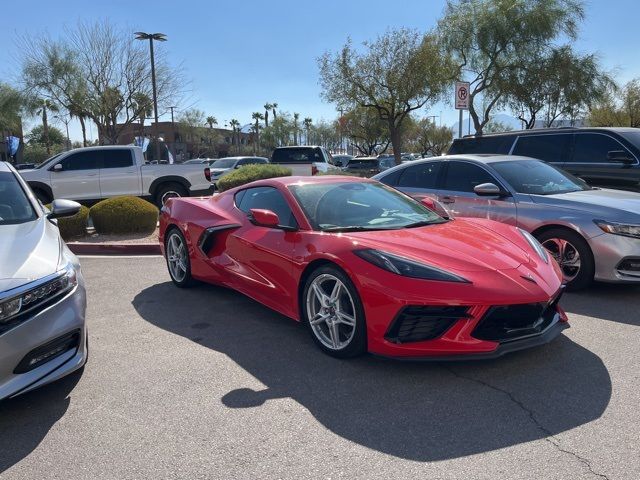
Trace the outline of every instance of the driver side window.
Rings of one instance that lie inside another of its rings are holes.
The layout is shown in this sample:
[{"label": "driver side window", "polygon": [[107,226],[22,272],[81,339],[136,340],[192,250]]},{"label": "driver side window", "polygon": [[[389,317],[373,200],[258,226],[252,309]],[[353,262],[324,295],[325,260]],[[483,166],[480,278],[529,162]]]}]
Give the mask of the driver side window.
[{"label": "driver side window", "polygon": [[248,214],[251,209],[263,209],[270,210],[276,213],[282,226],[297,228],[298,226],[292,211],[281,192],[272,187],[255,187],[240,191],[236,195],[236,204],[239,209]]},{"label": "driver side window", "polygon": [[497,180],[483,168],[473,164],[464,162],[449,161],[446,173],[443,190],[457,192],[474,193],[474,188],[478,185],[485,183],[493,183],[500,186]]}]

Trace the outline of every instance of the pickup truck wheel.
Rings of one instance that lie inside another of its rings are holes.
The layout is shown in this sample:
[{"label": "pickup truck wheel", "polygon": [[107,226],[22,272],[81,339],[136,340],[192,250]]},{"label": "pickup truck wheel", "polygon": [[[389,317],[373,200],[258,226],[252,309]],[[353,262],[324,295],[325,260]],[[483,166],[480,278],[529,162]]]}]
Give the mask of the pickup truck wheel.
[{"label": "pickup truck wheel", "polygon": [[164,204],[169,198],[183,197],[188,196],[188,192],[185,187],[177,183],[167,183],[159,186],[155,197],[157,206],[161,209]]}]

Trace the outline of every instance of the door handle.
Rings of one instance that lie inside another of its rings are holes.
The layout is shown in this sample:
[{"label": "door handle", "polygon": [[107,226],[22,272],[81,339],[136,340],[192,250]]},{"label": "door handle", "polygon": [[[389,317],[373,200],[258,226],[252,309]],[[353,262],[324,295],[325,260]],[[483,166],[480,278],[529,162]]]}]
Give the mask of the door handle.
[{"label": "door handle", "polygon": [[455,199],[453,197],[447,196],[443,196],[440,201],[445,204],[450,204],[455,203]]}]

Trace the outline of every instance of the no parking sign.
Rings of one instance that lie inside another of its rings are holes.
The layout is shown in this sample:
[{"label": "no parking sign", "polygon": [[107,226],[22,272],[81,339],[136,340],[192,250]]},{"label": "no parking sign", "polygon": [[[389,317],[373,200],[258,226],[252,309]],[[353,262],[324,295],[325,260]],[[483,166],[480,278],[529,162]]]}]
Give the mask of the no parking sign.
[{"label": "no parking sign", "polygon": [[469,100],[470,82],[456,82],[455,87],[455,108],[461,110],[465,110],[469,108]]}]

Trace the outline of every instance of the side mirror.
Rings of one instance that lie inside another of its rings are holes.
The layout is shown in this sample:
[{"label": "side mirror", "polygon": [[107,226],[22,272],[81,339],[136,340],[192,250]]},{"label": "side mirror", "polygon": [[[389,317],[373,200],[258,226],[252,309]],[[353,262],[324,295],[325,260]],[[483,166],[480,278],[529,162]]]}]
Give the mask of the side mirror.
[{"label": "side mirror", "polygon": [[59,199],[53,201],[51,205],[51,211],[46,215],[49,220],[63,217],[67,217],[75,215],[79,212],[81,206],[79,203],[69,200]]},{"label": "side mirror", "polygon": [[430,210],[442,217],[446,219],[453,219],[453,217],[440,202],[430,197],[424,197],[420,199],[421,204]]},{"label": "side mirror", "polygon": [[270,210],[262,209],[250,209],[248,217],[251,222],[255,225],[260,226],[271,228],[278,228],[280,223],[278,215],[274,212]]},{"label": "side mirror", "polygon": [[57,163],[59,164],[54,165],[52,169],[52,171],[57,172],[59,172],[63,170],[62,164],[61,163]]},{"label": "side mirror", "polygon": [[616,162],[626,164],[631,164],[635,163],[635,158],[627,152],[623,150],[616,150],[607,152],[607,160],[610,162]]},{"label": "side mirror", "polygon": [[484,183],[478,185],[474,187],[474,192],[479,196],[504,196],[505,192],[501,190],[498,186],[493,183]]}]

